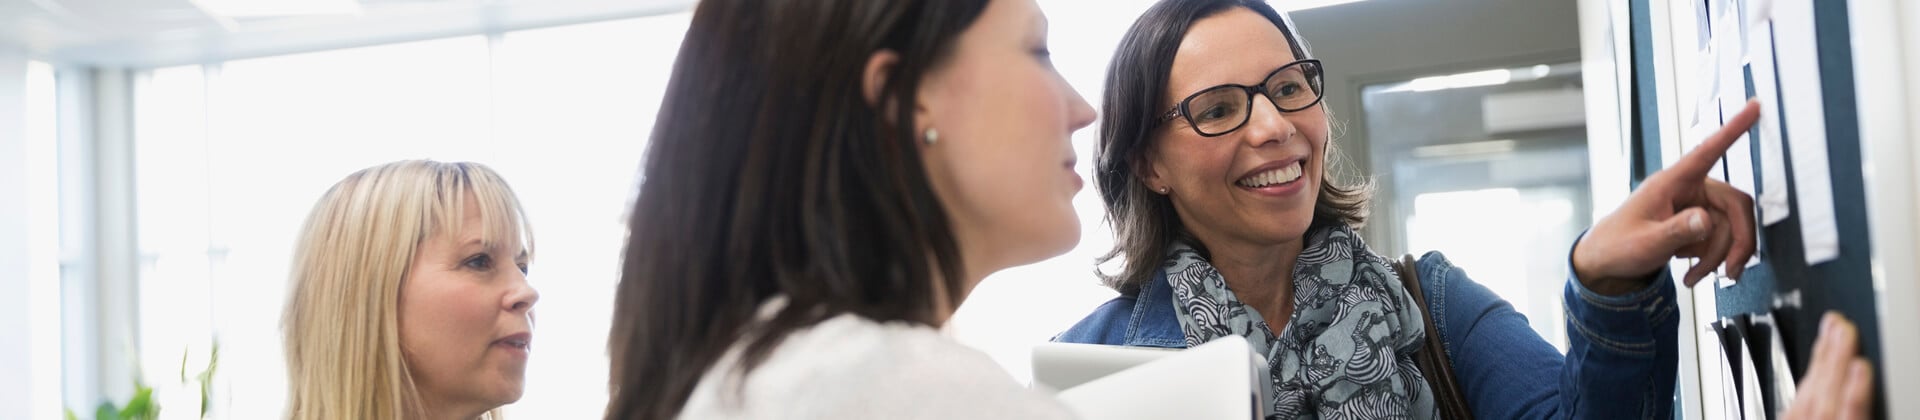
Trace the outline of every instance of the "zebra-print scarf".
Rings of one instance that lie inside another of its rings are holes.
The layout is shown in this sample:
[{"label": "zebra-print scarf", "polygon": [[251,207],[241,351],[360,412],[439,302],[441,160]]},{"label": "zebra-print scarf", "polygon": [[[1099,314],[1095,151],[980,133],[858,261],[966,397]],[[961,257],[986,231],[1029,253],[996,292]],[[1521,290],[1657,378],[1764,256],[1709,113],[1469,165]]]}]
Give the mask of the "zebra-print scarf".
[{"label": "zebra-print scarf", "polygon": [[1285,329],[1277,338],[1259,313],[1237,299],[1221,274],[1190,245],[1176,242],[1164,267],[1173,292],[1177,315],[1189,347],[1228,335],[1246,336],[1255,351],[1267,357],[1274,386],[1272,419],[1417,419],[1438,418],[1435,402],[1412,356],[1424,339],[1422,314],[1385,259],[1371,252],[1351,229],[1338,225],[1313,228],[1292,271],[1294,310]]}]

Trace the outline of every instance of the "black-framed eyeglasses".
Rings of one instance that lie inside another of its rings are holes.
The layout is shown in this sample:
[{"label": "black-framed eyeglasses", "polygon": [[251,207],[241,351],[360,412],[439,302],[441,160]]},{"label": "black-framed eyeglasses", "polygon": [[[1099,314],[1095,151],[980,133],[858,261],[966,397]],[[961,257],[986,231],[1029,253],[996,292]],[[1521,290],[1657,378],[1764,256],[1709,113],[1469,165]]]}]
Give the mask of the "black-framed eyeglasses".
[{"label": "black-framed eyeglasses", "polygon": [[1323,69],[1319,59],[1303,59],[1283,65],[1267,75],[1258,86],[1224,84],[1204,89],[1185,98],[1161,116],[1159,123],[1163,124],[1176,118],[1184,117],[1197,133],[1205,137],[1224,135],[1240,128],[1250,119],[1254,94],[1259,93],[1268,97],[1280,112],[1287,113],[1305,110],[1319,103],[1323,96]]}]

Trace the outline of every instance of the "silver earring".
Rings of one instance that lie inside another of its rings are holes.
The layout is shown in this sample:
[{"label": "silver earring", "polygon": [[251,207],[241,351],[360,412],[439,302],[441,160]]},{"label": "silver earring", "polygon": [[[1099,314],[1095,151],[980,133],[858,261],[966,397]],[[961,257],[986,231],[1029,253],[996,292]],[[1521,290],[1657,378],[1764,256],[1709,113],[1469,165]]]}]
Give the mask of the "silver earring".
[{"label": "silver earring", "polygon": [[1163,186],[1158,189],[1159,194],[1167,194],[1170,192],[1170,188],[1166,187]]},{"label": "silver earring", "polygon": [[923,142],[928,145],[932,145],[938,142],[939,138],[939,134],[937,130],[930,127],[924,133]]}]

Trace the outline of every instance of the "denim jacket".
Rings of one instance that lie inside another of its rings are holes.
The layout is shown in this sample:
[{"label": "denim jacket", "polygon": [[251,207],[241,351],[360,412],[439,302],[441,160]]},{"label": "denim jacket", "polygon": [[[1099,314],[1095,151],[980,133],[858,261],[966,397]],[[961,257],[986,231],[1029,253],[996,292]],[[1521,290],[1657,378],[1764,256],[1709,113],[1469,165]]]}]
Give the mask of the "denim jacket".
[{"label": "denim jacket", "polygon": [[[1475,282],[1438,252],[1429,252],[1418,260],[1417,269],[1428,306],[1454,368],[1457,381],[1475,418],[1491,419],[1583,418],[1588,419],[1671,418],[1673,410],[1677,357],[1678,308],[1672,277],[1663,270],[1647,288],[1622,296],[1604,296],[1587,289],[1576,279],[1569,278],[1563,293],[1570,347],[1564,356],[1529,327],[1527,319],[1490,290]],[[1061,342],[1173,348],[1185,347],[1165,273],[1158,273],[1137,291],[1111,300],[1053,340]]]}]

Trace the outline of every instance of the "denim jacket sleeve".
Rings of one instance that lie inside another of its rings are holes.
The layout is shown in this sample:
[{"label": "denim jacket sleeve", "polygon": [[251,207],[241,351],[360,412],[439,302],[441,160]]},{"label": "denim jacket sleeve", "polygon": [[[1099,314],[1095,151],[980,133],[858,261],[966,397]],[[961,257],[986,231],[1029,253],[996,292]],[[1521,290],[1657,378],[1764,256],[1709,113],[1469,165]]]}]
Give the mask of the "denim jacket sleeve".
[{"label": "denim jacket sleeve", "polygon": [[1094,312],[1064,332],[1051,339],[1056,342],[1170,348],[1185,348],[1184,334],[1178,322],[1170,287],[1164,273],[1158,273],[1131,293],[1123,294],[1098,307]]},{"label": "denim jacket sleeve", "polygon": [[1507,419],[1579,418],[1584,419],[1671,418],[1676,375],[1678,312],[1673,281],[1664,269],[1647,288],[1620,296],[1604,296],[1587,289],[1575,277],[1567,279],[1563,294],[1569,344],[1564,356],[1531,328],[1526,318],[1504,300],[1473,280],[1435,251],[1423,256],[1418,266],[1432,315],[1456,370],[1456,378],[1475,417]]}]

